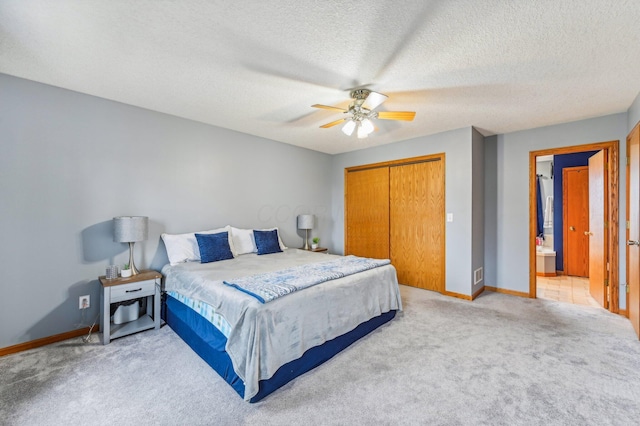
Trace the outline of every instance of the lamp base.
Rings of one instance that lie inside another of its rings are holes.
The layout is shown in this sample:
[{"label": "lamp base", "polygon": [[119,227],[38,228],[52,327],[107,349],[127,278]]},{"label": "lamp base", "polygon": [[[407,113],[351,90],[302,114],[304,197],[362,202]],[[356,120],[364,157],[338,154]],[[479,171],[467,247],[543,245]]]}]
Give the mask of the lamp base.
[{"label": "lamp base", "polygon": [[305,230],[305,237],[304,246],[301,248],[305,250],[310,250],[310,248],[308,240],[308,230],[309,229]]},{"label": "lamp base", "polygon": [[134,261],[133,250],[135,242],[129,242],[129,249],[130,253],[129,260],[129,264],[131,272],[131,275],[135,275],[139,274],[139,272],[135,265]]}]

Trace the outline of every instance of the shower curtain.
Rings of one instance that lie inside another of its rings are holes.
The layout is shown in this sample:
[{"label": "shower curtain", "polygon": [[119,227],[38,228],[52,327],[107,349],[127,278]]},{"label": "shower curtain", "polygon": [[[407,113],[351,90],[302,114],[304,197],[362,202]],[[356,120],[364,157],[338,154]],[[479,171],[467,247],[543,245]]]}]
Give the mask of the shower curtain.
[{"label": "shower curtain", "polygon": [[544,237],[544,231],[543,226],[544,222],[542,202],[541,193],[540,179],[540,175],[537,175],[536,178],[537,187],[536,192],[537,216],[537,236]]}]

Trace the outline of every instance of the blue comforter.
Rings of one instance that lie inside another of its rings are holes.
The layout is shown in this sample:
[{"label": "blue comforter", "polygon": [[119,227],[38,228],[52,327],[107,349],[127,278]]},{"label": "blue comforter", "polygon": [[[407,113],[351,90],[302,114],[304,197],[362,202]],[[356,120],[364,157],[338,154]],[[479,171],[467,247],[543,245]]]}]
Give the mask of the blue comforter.
[{"label": "blue comforter", "polygon": [[296,291],[304,289],[327,281],[340,278],[360,272],[389,264],[391,260],[385,259],[381,260],[354,256],[346,256],[335,260],[308,265],[292,267],[287,269],[239,278],[232,281],[224,281],[224,283],[254,297],[263,304]]}]

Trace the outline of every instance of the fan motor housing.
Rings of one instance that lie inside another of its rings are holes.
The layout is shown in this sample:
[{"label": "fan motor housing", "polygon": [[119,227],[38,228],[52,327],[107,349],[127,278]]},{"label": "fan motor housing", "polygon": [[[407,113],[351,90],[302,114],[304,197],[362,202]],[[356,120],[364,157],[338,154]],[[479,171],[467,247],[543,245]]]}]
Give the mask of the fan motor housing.
[{"label": "fan motor housing", "polygon": [[363,101],[368,97],[371,92],[370,90],[366,89],[356,89],[350,92],[351,99],[352,98],[361,101]]}]

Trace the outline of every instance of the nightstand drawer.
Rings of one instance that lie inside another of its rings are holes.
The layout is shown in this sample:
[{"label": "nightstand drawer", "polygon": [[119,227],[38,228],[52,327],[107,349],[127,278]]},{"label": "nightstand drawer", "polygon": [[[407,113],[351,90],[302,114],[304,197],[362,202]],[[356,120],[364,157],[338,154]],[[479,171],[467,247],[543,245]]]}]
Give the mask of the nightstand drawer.
[{"label": "nightstand drawer", "polygon": [[155,280],[148,280],[146,281],[136,282],[128,284],[124,284],[112,287],[111,292],[110,303],[134,299],[135,298],[154,295],[155,291]]}]

